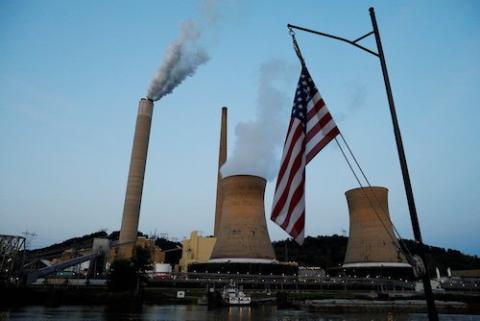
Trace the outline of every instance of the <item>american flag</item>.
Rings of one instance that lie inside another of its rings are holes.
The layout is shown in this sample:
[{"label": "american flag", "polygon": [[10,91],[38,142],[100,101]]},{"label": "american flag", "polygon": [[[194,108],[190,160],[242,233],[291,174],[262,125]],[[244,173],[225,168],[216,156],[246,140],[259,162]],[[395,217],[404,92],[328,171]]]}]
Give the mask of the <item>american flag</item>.
[{"label": "american flag", "polygon": [[304,191],[305,181],[305,167],[314,157],[323,148],[340,133],[312,79],[305,65],[302,65],[302,69],[295,95],[291,118],[284,146],[283,154],[275,191],[271,219],[295,239],[298,244],[303,245],[305,220],[305,195]]}]

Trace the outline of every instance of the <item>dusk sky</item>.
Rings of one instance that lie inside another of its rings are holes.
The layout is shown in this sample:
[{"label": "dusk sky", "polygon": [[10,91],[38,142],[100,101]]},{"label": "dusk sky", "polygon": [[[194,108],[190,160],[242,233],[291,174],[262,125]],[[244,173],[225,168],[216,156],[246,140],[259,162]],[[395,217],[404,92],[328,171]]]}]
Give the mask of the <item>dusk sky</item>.
[{"label": "dusk sky", "polygon": [[[236,133],[259,127],[259,135],[249,132],[238,151],[248,150],[250,144],[258,149],[263,136],[273,155],[266,171],[276,173],[300,68],[286,25],[290,23],[354,39],[372,30],[368,8],[375,7],[391,79],[421,226],[425,243],[480,255],[480,169],[480,108],[480,1],[92,1],[12,1],[0,0],[0,234],[18,234],[27,231],[37,233],[31,247],[39,247],[103,229],[111,232],[120,228],[138,100],[145,95],[170,43],[179,36],[182,22],[188,20],[196,22],[200,31],[199,44],[211,58],[172,92],[155,103],[139,228],[143,233],[165,233],[180,240],[196,229],[209,236],[213,232],[221,106],[229,107],[229,157],[235,153]],[[379,61],[375,57],[344,43],[297,31],[297,37],[310,72],[329,109],[372,183],[389,189],[390,215],[403,238],[412,238],[412,231]],[[331,143],[307,166],[306,203],[306,236],[348,234],[348,211],[344,192],[357,186],[337,146]],[[275,179],[269,176],[265,200],[269,231],[272,240],[284,239],[288,235],[269,220]],[[373,37],[362,44],[376,50]],[[239,155],[246,158],[255,156],[253,151]]]}]

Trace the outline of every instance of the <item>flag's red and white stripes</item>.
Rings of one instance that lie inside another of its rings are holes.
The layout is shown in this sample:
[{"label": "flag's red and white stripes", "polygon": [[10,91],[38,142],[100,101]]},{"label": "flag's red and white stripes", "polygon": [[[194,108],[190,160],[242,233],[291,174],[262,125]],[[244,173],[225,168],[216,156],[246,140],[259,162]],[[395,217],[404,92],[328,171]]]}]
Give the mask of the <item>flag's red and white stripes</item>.
[{"label": "flag's red and white stripes", "polygon": [[317,92],[307,106],[306,137],[306,154],[307,164],[313,159],[315,155],[340,133],[329,111],[318,91]]},{"label": "flag's red and white stripes", "polygon": [[295,239],[297,243],[302,244],[304,239],[305,213],[305,167],[308,162],[339,133],[339,131],[324,102],[314,85],[307,70],[303,67],[296,94],[291,118],[284,147],[280,169],[278,175],[272,210],[271,219]]},{"label": "flag's red and white stripes", "polygon": [[305,172],[305,164],[306,160],[305,153],[305,136],[302,121],[296,118],[292,118],[285,145],[274,197],[271,219],[295,239],[299,244],[303,244],[304,226],[305,203],[304,194]]}]

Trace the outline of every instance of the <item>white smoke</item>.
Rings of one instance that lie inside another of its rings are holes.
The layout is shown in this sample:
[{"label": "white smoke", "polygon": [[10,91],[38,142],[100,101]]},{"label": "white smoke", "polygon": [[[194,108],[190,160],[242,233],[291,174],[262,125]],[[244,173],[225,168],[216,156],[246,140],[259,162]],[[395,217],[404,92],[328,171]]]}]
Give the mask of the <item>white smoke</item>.
[{"label": "white smoke", "polygon": [[209,60],[209,56],[207,52],[200,44],[200,40],[203,30],[212,31],[219,20],[219,0],[204,0],[199,3],[199,18],[197,22],[193,21],[184,21],[181,25],[181,31],[179,36],[174,42],[170,44],[166,52],[162,63],[150,85],[148,92],[147,97],[155,101],[172,92],[175,87],[185,80],[188,76],[192,76],[196,71],[199,66],[205,63]]},{"label": "white smoke", "polygon": [[172,92],[174,88],[180,84],[188,76],[192,76],[200,65],[206,63],[209,59],[207,52],[199,45],[198,41],[200,37],[201,33],[194,22],[187,21],[182,24],[180,36],[171,44],[167,50],[162,64],[157,73],[152,81],[148,91],[147,97],[155,101]]},{"label": "white smoke", "polygon": [[335,121],[338,123],[345,121],[349,117],[353,115],[362,109],[365,105],[368,95],[367,88],[364,84],[354,83],[347,83],[345,87],[345,92],[344,96],[347,100],[345,106],[344,111],[337,111],[334,116]]},{"label": "white smoke", "polygon": [[247,122],[239,122],[235,129],[236,139],[233,154],[221,169],[222,176],[241,175],[254,175],[263,177],[269,180],[273,179],[277,174],[281,149],[284,141],[289,119],[289,110],[291,106],[291,100],[278,86],[291,85],[294,67],[280,60],[273,60],[260,66],[260,72],[257,103],[257,112],[255,120]]}]

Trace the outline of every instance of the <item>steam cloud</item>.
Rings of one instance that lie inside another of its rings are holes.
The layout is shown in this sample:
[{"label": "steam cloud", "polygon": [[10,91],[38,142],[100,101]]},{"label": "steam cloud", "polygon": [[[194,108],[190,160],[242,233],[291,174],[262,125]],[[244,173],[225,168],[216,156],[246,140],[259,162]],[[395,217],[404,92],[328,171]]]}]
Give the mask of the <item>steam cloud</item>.
[{"label": "steam cloud", "polygon": [[236,139],[233,154],[221,168],[221,172],[223,177],[243,174],[260,176],[270,180],[274,178],[277,174],[280,158],[280,153],[285,138],[286,130],[288,123],[288,109],[292,100],[277,86],[283,84],[291,84],[291,80],[293,75],[294,67],[280,60],[273,60],[260,66],[260,73],[257,102],[257,112],[255,120],[248,122],[239,122],[235,129]]},{"label": "steam cloud", "polygon": [[206,63],[209,59],[207,52],[197,44],[201,34],[193,21],[187,21],[182,24],[181,33],[179,37],[171,44],[167,50],[162,64],[152,82],[148,91],[147,97],[155,101],[172,92],[174,88],[180,84],[188,76],[192,76],[200,65]]},{"label": "steam cloud", "polygon": [[367,90],[366,86],[362,84],[357,84],[351,83],[347,84],[345,96],[348,100],[346,106],[345,111],[341,112],[341,111],[336,112],[335,119],[336,122],[342,122],[360,110],[364,106],[367,99]]}]

